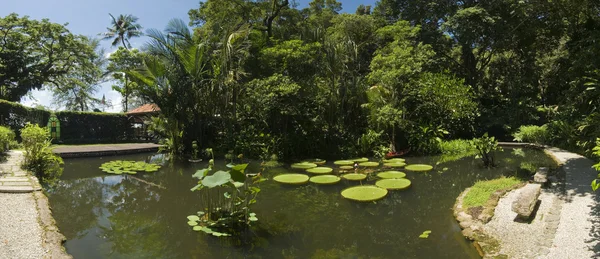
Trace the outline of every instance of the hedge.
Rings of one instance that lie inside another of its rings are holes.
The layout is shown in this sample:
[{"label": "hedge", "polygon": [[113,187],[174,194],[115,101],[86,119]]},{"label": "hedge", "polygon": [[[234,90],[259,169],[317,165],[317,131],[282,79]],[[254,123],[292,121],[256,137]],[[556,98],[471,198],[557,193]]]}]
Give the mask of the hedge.
[{"label": "hedge", "polygon": [[[133,136],[133,131],[127,115],[123,113],[107,113],[85,112],[62,111],[54,113],[60,122],[60,139],[55,143],[74,144],[103,143],[114,143],[134,141]],[[21,104],[0,100],[0,124],[8,127],[18,133],[28,122],[42,126],[46,126],[52,112],[41,109],[25,107]]]}]

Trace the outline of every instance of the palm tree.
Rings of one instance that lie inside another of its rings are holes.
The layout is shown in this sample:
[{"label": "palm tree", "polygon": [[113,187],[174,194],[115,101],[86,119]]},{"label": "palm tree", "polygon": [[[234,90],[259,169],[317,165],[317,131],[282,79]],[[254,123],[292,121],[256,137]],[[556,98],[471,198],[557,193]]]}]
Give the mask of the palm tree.
[{"label": "palm tree", "polygon": [[129,41],[132,37],[138,37],[142,35],[141,28],[142,30],[142,26],[136,23],[138,18],[130,14],[126,15],[120,14],[117,19],[111,14],[109,14],[112,19],[111,27],[107,27],[108,32],[101,33],[104,39],[114,39],[111,46],[116,46],[120,43],[127,49],[131,48],[131,45]]}]

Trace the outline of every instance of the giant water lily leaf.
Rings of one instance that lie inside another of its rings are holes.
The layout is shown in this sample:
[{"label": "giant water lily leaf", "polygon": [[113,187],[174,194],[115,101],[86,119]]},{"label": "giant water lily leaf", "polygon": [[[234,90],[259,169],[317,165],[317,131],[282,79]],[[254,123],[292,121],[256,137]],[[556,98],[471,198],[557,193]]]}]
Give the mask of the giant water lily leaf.
[{"label": "giant water lily leaf", "polygon": [[314,167],[316,168],[311,168],[306,170],[307,172],[315,174],[327,174],[332,172],[333,170],[332,168],[326,167]]},{"label": "giant water lily leaf", "polygon": [[395,163],[399,162],[401,163],[405,163],[405,159],[401,158],[394,158],[390,159],[385,159],[381,161],[384,163]]},{"label": "giant water lily leaf", "polygon": [[308,169],[312,168],[317,167],[317,165],[313,163],[302,162],[300,163],[295,163],[291,165],[292,168],[297,169]]},{"label": "giant water lily leaf", "polygon": [[309,177],[307,175],[303,174],[282,174],[274,177],[273,180],[280,183],[291,184],[303,184],[309,181]]},{"label": "giant water lily leaf", "polygon": [[399,178],[403,178],[407,175],[405,173],[397,171],[384,171],[386,172],[381,172],[376,175],[379,177],[385,179],[392,179]]},{"label": "giant water lily leaf", "polygon": [[390,167],[395,168],[404,167],[406,164],[402,162],[393,162],[391,163],[385,163],[384,166],[386,167]]},{"label": "giant water lily leaf", "polygon": [[388,190],[401,190],[410,187],[411,183],[411,181],[407,179],[403,178],[400,178],[396,179],[383,179],[376,182],[376,186],[387,189]]},{"label": "giant water lily leaf", "polygon": [[344,170],[350,170],[354,169],[354,167],[349,165],[345,166],[340,166],[339,169]]},{"label": "giant water lily leaf", "polygon": [[377,162],[363,162],[359,163],[359,166],[366,167],[375,167],[379,166],[379,163]]},{"label": "giant water lily leaf", "polygon": [[353,165],[354,163],[354,161],[348,160],[336,160],[338,161],[334,161],[335,166],[336,165],[345,166]]},{"label": "giant water lily leaf", "polygon": [[309,163],[313,163],[319,165],[324,165],[326,162],[326,160],[315,158],[317,159],[309,159],[301,162]]},{"label": "giant water lily leaf", "polygon": [[387,190],[376,186],[368,185],[361,186],[357,186],[348,188],[342,191],[341,194],[344,198],[356,201],[373,201],[378,200],[386,196],[388,192]]},{"label": "giant water lily leaf", "polygon": [[222,185],[227,183],[231,180],[231,176],[229,172],[223,171],[218,171],[213,174],[214,175],[207,176],[203,179],[202,179],[201,183],[206,187],[211,188]]},{"label": "giant water lily leaf", "polygon": [[310,182],[317,184],[333,184],[338,183],[341,179],[340,177],[333,175],[317,175],[319,176],[314,176],[310,178]]},{"label": "giant water lily leaf", "polygon": [[358,162],[360,163],[369,161],[369,159],[364,157],[363,158],[359,158],[349,159],[352,160],[354,162]]},{"label": "giant water lily leaf", "polygon": [[405,167],[406,171],[407,170],[418,172],[422,172],[429,171],[433,169],[433,166],[424,164],[413,164]]},{"label": "giant water lily leaf", "polygon": [[346,174],[342,176],[345,179],[353,181],[361,181],[365,179],[366,179],[367,175],[358,173],[349,173],[351,174]]}]

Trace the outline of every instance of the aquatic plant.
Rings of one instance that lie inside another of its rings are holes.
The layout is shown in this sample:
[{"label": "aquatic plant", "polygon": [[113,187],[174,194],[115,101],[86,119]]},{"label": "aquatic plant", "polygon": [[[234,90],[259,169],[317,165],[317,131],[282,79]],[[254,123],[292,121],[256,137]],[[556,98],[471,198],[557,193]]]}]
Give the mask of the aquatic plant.
[{"label": "aquatic plant", "polygon": [[406,166],[406,163],[402,162],[394,162],[390,163],[384,163],[384,166],[387,167],[397,168]]},{"label": "aquatic plant", "polygon": [[161,166],[157,164],[153,164],[142,161],[128,161],[116,160],[114,161],[110,161],[102,164],[99,168],[104,172],[111,174],[135,174],[138,172],[156,172]]},{"label": "aquatic plant", "polygon": [[406,174],[402,172],[398,171],[385,171],[377,174],[378,177],[384,179],[388,179],[403,178],[407,175]]},{"label": "aquatic plant", "polygon": [[352,173],[348,174],[342,175],[342,179],[343,178],[347,180],[354,181],[361,181],[365,179],[366,179],[367,175],[365,174],[355,173]]},{"label": "aquatic plant", "polygon": [[336,160],[338,161],[334,161],[335,166],[336,165],[343,166],[350,166],[354,164],[354,161],[350,160]]},{"label": "aquatic plant", "polygon": [[308,169],[312,168],[317,167],[317,165],[313,163],[303,162],[299,163],[295,163],[291,165],[291,168],[298,169]]},{"label": "aquatic plant", "polygon": [[410,187],[411,183],[411,181],[407,179],[403,178],[399,178],[395,179],[386,179],[378,180],[375,184],[376,186],[389,190],[401,190]]},{"label": "aquatic plant", "polygon": [[418,172],[422,172],[429,171],[433,169],[433,166],[424,164],[413,164],[405,167],[406,170]]},{"label": "aquatic plant", "polygon": [[379,166],[379,163],[377,162],[363,162],[358,164],[360,165],[358,166],[365,167],[375,167]]},{"label": "aquatic plant", "polygon": [[317,184],[333,184],[338,183],[341,179],[340,177],[333,175],[317,175],[319,176],[314,176],[309,179],[310,182]]},{"label": "aquatic plant", "polygon": [[308,182],[309,180],[309,176],[304,174],[281,174],[274,177],[273,176],[273,180],[280,183],[289,184],[303,184]]},{"label": "aquatic plant", "polygon": [[491,167],[495,166],[495,160],[493,151],[502,150],[502,148],[498,146],[498,143],[495,137],[489,137],[486,132],[481,138],[474,138],[471,142],[473,146],[477,149],[478,153],[477,157],[483,161],[485,167]]},{"label": "aquatic plant", "polygon": [[432,231],[431,230],[427,230],[423,232],[419,237],[419,238],[426,239],[429,237],[429,233],[430,235]]},{"label": "aquatic plant", "polygon": [[360,186],[356,186],[345,189],[340,193],[344,198],[356,201],[366,202],[367,201],[373,201],[381,199],[386,196],[388,192],[386,189],[371,185],[364,185]]},{"label": "aquatic plant", "polygon": [[311,168],[306,170],[307,172],[315,174],[328,174],[332,172],[333,170],[332,168],[326,167],[314,167],[316,168]]},{"label": "aquatic plant", "polygon": [[[201,198],[204,211],[200,211],[195,215],[188,216],[188,223],[194,231],[201,231],[218,237],[229,236],[236,234],[250,226],[251,223],[258,220],[255,213],[250,211],[250,206],[257,202],[256,198],[261,189],[257,187],[257,184],[265,180],[260,173],[256,174],[251,174],[244,172],[249,164],[239,164],[234,166],[228,171],[217,171],[211,174],[214,166],[214,159],[210,159],[208,168],[199,170],[192,176],[198,179],[198,184],[190,190],[193,191],[202,191]],[[212,150],[210,152],[212,156]]]}]

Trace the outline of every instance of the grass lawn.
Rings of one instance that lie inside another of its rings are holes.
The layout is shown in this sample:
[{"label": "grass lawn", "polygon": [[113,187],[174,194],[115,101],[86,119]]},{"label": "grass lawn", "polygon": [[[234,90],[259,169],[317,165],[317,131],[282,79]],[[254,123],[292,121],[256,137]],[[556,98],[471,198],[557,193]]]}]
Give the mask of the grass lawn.
[{"label": "grass lawn", "polygon": [[496,190],[500,190],[510,188],[522,182],[522,181],[514,177],[503,177],[501,178],[484,181],[478,181],[470,190],[466,195],[463,200],[463,206],[466,208],[482,206],[488,201],[490,197]]}]

